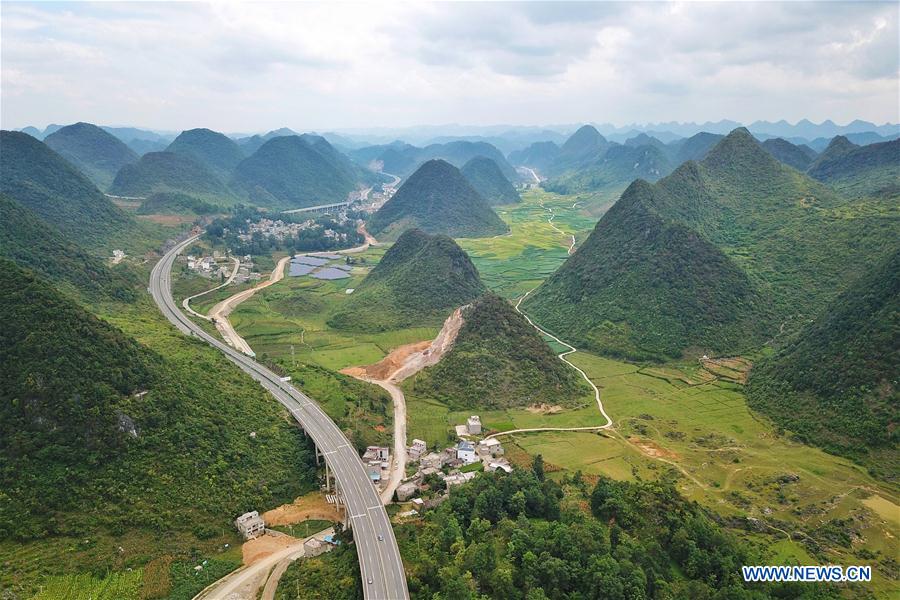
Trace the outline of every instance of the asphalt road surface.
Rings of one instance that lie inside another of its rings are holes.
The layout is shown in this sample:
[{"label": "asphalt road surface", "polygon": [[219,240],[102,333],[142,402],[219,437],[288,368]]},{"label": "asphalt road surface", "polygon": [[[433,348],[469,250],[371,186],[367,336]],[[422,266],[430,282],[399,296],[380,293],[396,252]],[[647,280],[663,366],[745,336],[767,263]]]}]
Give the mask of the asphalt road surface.
[{"label": "asphalt road surface", "polygon": [[171,292],[171,269],[177,255],[199,236],[194,236],[179,243],[163,256],[151,272],[149,292],[165,317],[182,332],[205,341],[216,348],[270,392],[299,422],[321,451],[335,476],[343,497],[358,554],[364,599],[403,600],[409,598],[404,569],[397,544],[385,509],[368,476],[356,451],[337,426],[318,405],[301,392],[255,361],[208,334],[184,315],[174,303]]}]

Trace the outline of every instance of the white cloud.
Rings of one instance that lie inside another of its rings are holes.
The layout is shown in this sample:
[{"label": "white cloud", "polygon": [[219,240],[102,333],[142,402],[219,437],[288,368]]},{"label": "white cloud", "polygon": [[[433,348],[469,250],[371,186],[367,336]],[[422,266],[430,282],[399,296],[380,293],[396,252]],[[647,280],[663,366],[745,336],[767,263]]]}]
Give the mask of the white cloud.
[{"label": "white cloud", "polygon": [[2,126],[9,127],[81,120],[172,129],[203,126],[229,131],[252,131],[283,126],[304,129],[452,122],[537,124],[587,121],[638,122],[730,118],[747,122],[757,119],[813,119],[898,121],[898,5],[894,3],[566,3],[562,2],[401,4],[397,3],[206,4],[182,3],[23,4],[3,2],[2,9]]}]

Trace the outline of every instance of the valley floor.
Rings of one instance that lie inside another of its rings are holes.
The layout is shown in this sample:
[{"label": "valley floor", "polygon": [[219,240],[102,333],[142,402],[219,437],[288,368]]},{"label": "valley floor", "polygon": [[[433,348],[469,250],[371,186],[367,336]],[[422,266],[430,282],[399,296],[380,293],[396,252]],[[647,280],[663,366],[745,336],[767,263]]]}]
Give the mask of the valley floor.
[{"label": "valley floor", "polygon": [[[793,441],[764,417],[749,410],[742,391],[743,374],[753,357],[722,363],[681,362],[643,367],[578,351],[566,357],[599,388],[603,405],[614,425],[605,431],[519,433],[503,440],[510,460],[526,466],[537,455],[542,455],[549,473],[581,471],[586,477],[604,475],[623,480],[673,478],[683,494],[709,508],[738,533],[767,549],[773,565],[790,560],[805,564],[876,564],[873,591],[889,594],[899,590],[898,575],[900,494],[897,487],[876,480],[850,461]],[[398,346],[433,339],[441,324],[370,334],[350,334],[327,327],[327,316],[348,297],[346,290],[354,288],[385,250],[374,247],[361,254],[350,279],[335,282],[290,277],[245,301],[230,317],[235,328],[257,352],[275,361],[290,375],[311,364],[334,372],[352,366],[375,364]],[[498,207],[498,212],[511,228],[511,234],[490,239],[460,240],[490,289],[512,301],[536,286],[565,260],[572,241],[583,241],[610,197],[571,198],[530,190],[519,205]],[[590,396],[578,407],[562,410],[548,406],[478,412],[487,431],[505,431],[513,429],[599,427],[606,422]],[[458,412],[431,398],[415,396],[406,389],[407,437],[424,439],[429,445],[453,442],[452,426],[463,422],[472,411]],[[559,353],[566,349],[549,339]]]}]

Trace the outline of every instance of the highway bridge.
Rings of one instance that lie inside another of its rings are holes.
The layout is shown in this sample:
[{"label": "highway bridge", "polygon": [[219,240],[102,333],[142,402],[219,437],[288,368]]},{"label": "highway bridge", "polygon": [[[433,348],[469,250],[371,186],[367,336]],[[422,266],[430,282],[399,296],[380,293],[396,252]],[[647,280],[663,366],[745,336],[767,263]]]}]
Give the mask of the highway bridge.
[{"label": "highway bridge", "polygon": [[203,340],[216,348],[270,392],[300,424],[312,439],[332,472],[342,496],[357,550],[361,573],[364,598],[374,600],[404,600],[410,598],[398,546],[387,513],[366,472],[357,452],[340,429],[315,402],[271,371],[207,333],[179,310],[171,295],[171,269],[178,254],[200,236],[193,236],[179,243],[166,253],[152,270],[149,291],[164,316],[183,333]]}]

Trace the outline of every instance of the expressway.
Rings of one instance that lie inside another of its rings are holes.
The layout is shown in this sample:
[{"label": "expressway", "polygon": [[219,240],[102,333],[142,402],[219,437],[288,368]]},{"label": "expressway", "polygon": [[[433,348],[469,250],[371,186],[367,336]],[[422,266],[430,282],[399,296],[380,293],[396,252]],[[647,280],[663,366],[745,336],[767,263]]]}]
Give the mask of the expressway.
[{"label": "expressway", "polygon": [[363,597],[372,600],[405,600],[409,597],[404,570],[397,543],[386,511],[367,474],[355,449],[337,426],[315,402],[271,371],[210,335],[182,313],[173,300],[171,290],[171,270],[176,256],[200,236],[193,236],[177,244],[162,257],[152,270],[149,291],[164,316],[183,333],[203,340],[216,348],[270,392],[302,426],[322,453],[340,488],[357,550],[362,579]]}]

